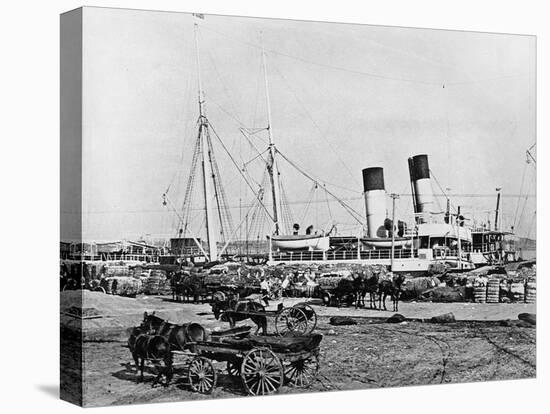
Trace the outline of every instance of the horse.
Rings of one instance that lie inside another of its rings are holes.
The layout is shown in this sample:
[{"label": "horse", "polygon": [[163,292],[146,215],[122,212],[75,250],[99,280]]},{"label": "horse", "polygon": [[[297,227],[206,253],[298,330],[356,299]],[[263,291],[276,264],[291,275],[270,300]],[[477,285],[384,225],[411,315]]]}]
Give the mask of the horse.
[{"label": "horse", "polygon": [[186,346],[190,343],[206,340],[206,331],[199,323],[192,323],[179,325],[171,323],[155,315],[155,312],[149,314],[144,311],[144,318],[140,328],[149,335],[159,335],[166,338],[172,350],[185,350]]},{"label": "horse", "polygon": [[225,322],[229,322],[230,328],[234,328],[237,322],[249,319],[256,325],[255,335],[257,335],[261,328],[263,335],[267,335],[267,320],[266,316],[260,315],[250,315],[249,312],[259,313],[261,312],[265,312],[265,308],[262,304],[252,300],[240,301],[233,299],[227,299],[225,300],[215,300],[211,302],[212,310],[216,319]]},{"label": "horse", "polygon": [[[153,364],[158,371],[158,374],[153,383],[153,386],[159,382],[164,372],[166,376],[166,381],[164,386],[168,386],[173,376],[173,364],[170,346],[167,339],[158,335],[152,335],[144,333],[140,327],[134,327],[128,340],[128,346],[130,350],[136,366],[136,373],[141,372],[137,382],[143,382],[144,365],[146,360],[151,360]],[[161,368],[160,360],[164,362],[164,369]]]},{"label": "horse", "polygon": [[362,271],[361,273],[357,273],[353,279],[353,283],[355,294],[355,308],[361,307],[365,307],[365,296],[369,293],[369,305],[370,309],[377,309],[376,304],[376,294],[378,290],[379,280],[379,275],[368,271]]},{"label": "horse", "polygon": [[393,306],[393,311],[396,312],[398,311],[398,306],[401,290],[402,285],[405,280],[404,276],[400,274],[394,274],[391,280],[381,280],[378,285],[379,303],[379,309],[382,309],[382,304],[384,310],[387,310],[385,301],[388,295],[391,297]]}]

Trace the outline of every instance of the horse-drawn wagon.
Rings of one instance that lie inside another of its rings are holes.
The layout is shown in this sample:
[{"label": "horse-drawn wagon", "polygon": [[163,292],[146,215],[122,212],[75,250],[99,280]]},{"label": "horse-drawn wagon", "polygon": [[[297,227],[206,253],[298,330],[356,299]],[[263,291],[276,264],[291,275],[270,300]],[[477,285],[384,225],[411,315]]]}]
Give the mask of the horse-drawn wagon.
[{"label": "horse-drawn wagon", "polygon": [[314,381],[319,369],[319,345],[323,335],[315,334],[288,337],[258,336],[248,334],[242,337],[232,335],[222,338],[219,342],[209,341],[198,342],[190,345],[190,355],[194,356],[187,368],[187,378],[190,388],[194,391],[207,394],[212,392],[216,385],[217,372],[212,361],[226,362],[227,373],[232,376],[239,377],[246,392],[251,395],[264,395],[278,392],[284,384],[300,387],[307,387]]},{"label": "horse-drawn wagon", "polygon": [[276,310],[266,310],[265,306],[258,301],[251,299],[246,299],[242,300],[229,298],[222,294],[214,295],[211,305],[215,318],[229,323],[231,328],[234,328],[236,323],[243,320],[250,319],[257,325],[256,334],[262,329],[263,336],[267,334],[267,318],[274,319],[274,331],[278,336],[295,335],[306,335],[312,333],[317,324],[317,316],[315,311],[312,306],[305,302],[298,303],[290,307],[284,307],[281,302]]},{"label": "horse-drawn wagon", "polygon": [[[251,327],[241,327],[213,333],[208,340],[204,329],[197,324],[173,325],[155,316],[145,314],[143,323],[134,329],[128,344],[137,366],[141,358],[141,377],[143,377],[143,367],[146,360],[151,361],[158,369],[157,381],[165,374],[167,386],[175,374],[186,379],[188,385],[193,391],[205,394],[211,393],[216,386],[219,371],[214,362],[225,362],[226,374],[240,378],[244,389],[249,395],[264,395],[278,392],[284,384],[299,387],[307,387],[314,381],[319,369],[319,352],[322,335],[310,333],[303,335],[294,334],[286,336],[257,336],[250,333]],[[161,370],[161,361],[166,366]]]},{"label": "horse-drawn wagon", "polygon": [[322,274],[316,281],[319,287],[319,293],[325,306],[329,306],[333,305],[340,306],[342,302],[351,307],[356,300],[356,291],[357,291],[350,271],[338,271]]}]

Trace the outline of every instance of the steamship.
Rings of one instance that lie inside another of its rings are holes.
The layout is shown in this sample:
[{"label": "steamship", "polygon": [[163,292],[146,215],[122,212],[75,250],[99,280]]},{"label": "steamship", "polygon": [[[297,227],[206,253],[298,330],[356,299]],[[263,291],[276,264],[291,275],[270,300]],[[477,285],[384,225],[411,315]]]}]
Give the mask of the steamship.
[{"label": "steamship", "polygon": [[[441,263],[458,270],[471,269],[478,265],[489,263],[500,255],[496,242],[505,235],[496,231],[472,231],[459,211],[452,214],[449,207],[442,220],[442,214],[434,209],[434,199],[427,154],[415,155],[408,160],[414,212],[414,220],[410,224],[395,218],[395,198],[392,193],[393,206],[390,218],[386,203],[388,196],[385,188],[383,167],[366,167],[362,172],[366,216],[359,217],[353,209],[300,167],[298,163],[294,162],[276,146],[270,106],[268,78],[265,49],[261,49],[265,86],[267,127],[249,131],[245,127],[239,130],[245,135],[266,131],[268,144],[267,149],[257,152],[253,159],[264,163],[264,171],[269,179],[269,185],[262,184],[255,194],[250,212],[255,208],[270,219],[267,255],[267,264],[296,263],[338,262],[388,265],[393,271],[410,272],[427,272],[433,264]],[[229,209],[225,206],[225,196],[214,154],[211,138],[211,133],[221,142],[205,112],[205,99],[200,76],[200,59],[197,32],[199,27],[195,23],[195,31],[198,87],[198,132],[182,213],[174,209],[179,221],[177,232],[181,239],[189,240],[201,251],[197,254],[205,261],[214,262],[228,258],[228,248],[238,229],[243,227],[248,217],[248,212],[237,227],[233,228]],[[327,195],[334,198],[367,231],[358,235],[342,236],[312,232],[301,235],[296,231],[290,235],[288,222],[284,224],[286,214],[281,192],[280,173],[281,160],[285,161],[305,177],[324,190]],[[201,177],[204,206],[204,238],[193,232],[189,222],[192,191],[196,175]],[[163,195],[163,205],[174,206],[166,191]],[[244,173],[244,169],[235,164],[247,185],[253,188]],[[266,204],[264,195],[270,193],[270,205]],[[483,249],[477,249],[480,240]]]},{"label": "steamship", "polygon": [[269,258],[270,263],[337,262],[350,262],[387,265],[394,271],[409,272],[427,272],[434,263],[442,263],[449,267],[462,270],[473,269],[476,265],[472,260],[472,230],[468,227],[460,213],[454,214],[447,210],[442,221],[434,208],[434,199],[427,154],[420,154],[408,159],[414,212],[414,223],[410,224],[388,216],[387,200],[388,196],[385,188],[383,167],[369,167],[362,170],[366,218],[366,234],[353,237],[340,236],[328,237],[328,247],[315,249],[302,247],[298,249],[285,249],[279,244],[272,243]]},{"label": "steamship", "polygon": [[447,211],[443,214],[435,209],[428,157],[425,153],[408,158],[414,214],[414,223],[410,224],[403,221],[388,217],[386,202],[388,198],[385,187],[383,167],[372,167],[362,170],[367,230],[366,237],[328,237],[328,248],[322,249],[295,250],[281,249],[278,245],[276,251],[270,250],[270,262],[275,263],[317,262],[321,261],[336,262],[351,262],[388,265],[393,271],[410,272],[426,272],[435,264],[444,264],[448,269],[467,270],[490,264],[500,264],[517,260],[513,233],[498,229],[498,219],[500,192],[498,196],[494,230],[489,225],[473,228],[465,224],[466,220],[460,213],[460,209],[453,215],[447,202]]}]

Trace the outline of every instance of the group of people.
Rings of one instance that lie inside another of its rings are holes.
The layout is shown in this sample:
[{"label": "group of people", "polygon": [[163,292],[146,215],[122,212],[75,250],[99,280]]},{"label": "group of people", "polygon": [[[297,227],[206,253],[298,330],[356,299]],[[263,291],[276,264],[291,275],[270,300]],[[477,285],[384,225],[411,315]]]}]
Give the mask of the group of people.
[{"label": "group of people", "polygon": [[318,284],[315,280],[317,275],[311,269],[307,269],[303,272],[297,271],[289,271],[285,273],[281,279],[274,276],[267,277],[263,276],[260,283],[260,287],[262,295],[271,298],[288,297],[303,296],[312,297],[315,295]]}]

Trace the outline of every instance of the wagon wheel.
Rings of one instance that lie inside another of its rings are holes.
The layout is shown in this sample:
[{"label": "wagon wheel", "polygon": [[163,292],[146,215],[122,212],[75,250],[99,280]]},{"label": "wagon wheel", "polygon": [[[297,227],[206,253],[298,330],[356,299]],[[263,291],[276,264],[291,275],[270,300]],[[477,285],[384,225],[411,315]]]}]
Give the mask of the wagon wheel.
[{"label": "wagon wheel", "polygon": [[229,375],[234,376],[239,376],[241,373],[239,364],[233,361],[228,361],[226,365],[226,368]]},{"label": "wagon wheel", "polygon": [[296,387],[300,387],[304,388],[310,386],[313,381],[316,377],[320,366],[318,355],[312,355],[306,358],[291,362],[285,369],[285,377],[289,384]]},{"label": "wagon wheel", "polygon": [[278,313],[276,317],[275,323],[275,327],[276,331],[279,336],[285,336],[291,333],[295,333],[299,335],[304,335],[307,333],[308,325],[308,321],[306,316],[304,312],[297,308],[291,307],[293,308],[285,308]]},{"label": "wagon wheel", "polygon": [[202,357],[195,357],[190,363],[188,371],[188,381],[192,390],[203,394],[210,394],[213,390],[216,384],[217,374],[210,360]]},{"label": "wagon wheel", "polygon": [[255,348],[248,352],[244,358],[241,367],[241,377],[245,388],[248,394],[253,395],[264,395],[278,392],[283,383],[284,377],[283,368],[279,359],[271,350],[262,348]]},{"label": "wagon wheel", "polygon": [[307,317],[309,313],[309,317],[307,319],[307,329],[306,334],[312,333],[314,330],[317,324],[317,315],[315,311],[312,307],[312,306],[304,302],[296,305],[293,307],[303,310]]}]

